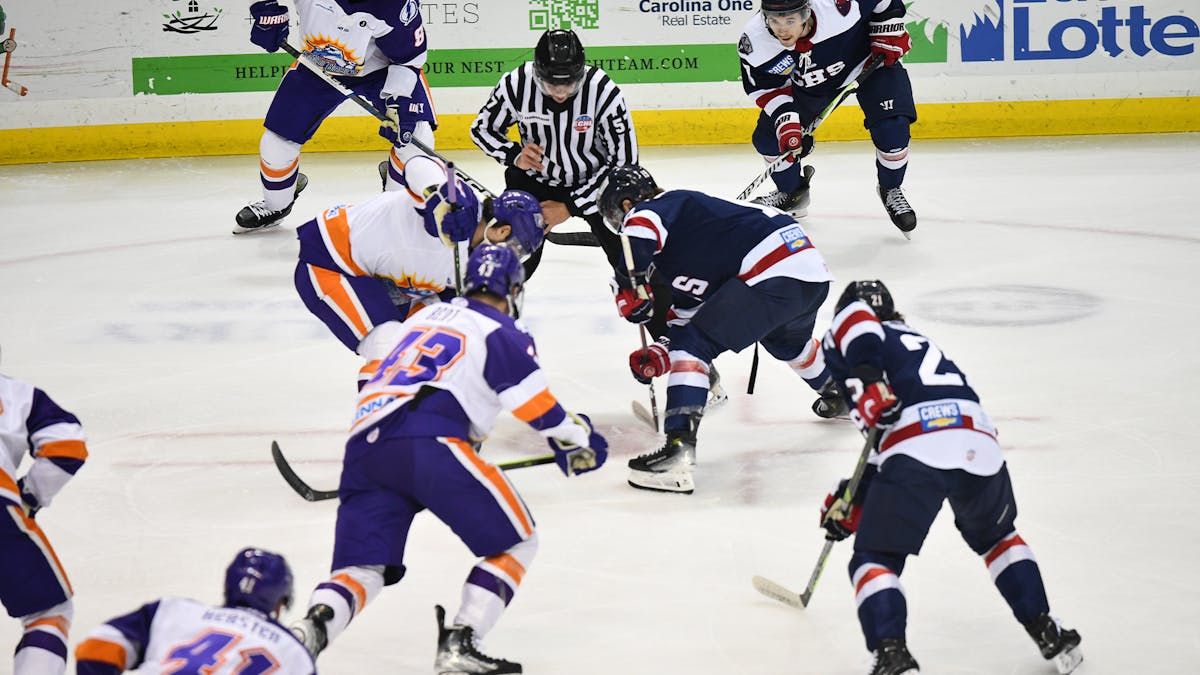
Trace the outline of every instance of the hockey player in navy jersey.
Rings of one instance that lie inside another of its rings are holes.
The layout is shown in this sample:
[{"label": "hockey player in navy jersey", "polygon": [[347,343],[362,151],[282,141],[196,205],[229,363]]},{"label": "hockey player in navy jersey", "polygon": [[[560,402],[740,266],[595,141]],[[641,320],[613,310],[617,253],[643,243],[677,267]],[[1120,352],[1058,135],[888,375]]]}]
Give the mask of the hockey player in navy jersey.
[{"label": "hockey player in navy jersey", "polygon": [[[877,191],[894,225],[907,234],[917,226],[916,215],[901,189],[908,160],[909,126],[917,119],[911,83],[899,60],[912,46],[903,18],[906,10],[901,0],[761,0],[761,11],[750,18],[738,43],[744,91],[762,109],[751,142],[769,163],[787,152],[800,151],[801,158],[811,151],[814,140],[803,132],[844,86],[858,77],[869,58],[875,54],[883,59],[883,65],[863,81],[855,93],[876,150]],[[777,189],[755,201],[801,215],[808,208],[810,167],[803,176],[798,162],[791,162],[772,176]]]},{"label": "hockey player in navy jersey", "polygon": [[[431,147],[437,122],[423,69],[428,45],[418,0],[292,0],[298,12],[301,35],[300,51],[321,65],[323,70],[354,92],[364,97],[388,117],[378,133],[392,143],[384,189],[403,190],[403,167],[410,158],[421,153],[411,142],[414,137]],[[290,212],[295,199],[307,184],[307,177],[298,171],[301,148],[316,132],[322,123],[347,97],[303,65],[295,64],[283,77],[264,120],[265,130],[260,143],[260,174],[264,198],[239,210],[234,235],[278,225]],[[274,0],[260,0],[249,5],[252,18],[251,41],[268,52],[276,52],[287,42],[291,18],[288,8]]]},{"label": "hockey player in navy jersey", "polygon": [[413,518],[425,508],[452,529],[479,559],[464,581],[461,606],[451,626],[444,625],[444,609],[436,607],[439,637],[434,672],[450,674],[521,673],[521,665],[482,654],[479,645],[513,598],[537,550],[538,538],[534,521],[511,482],[496,467],[480,457],[472,440],[485,438],[503,408],[547,438],[562,472],[569,477],[600,468],[607,456],[605,439],[593,430],[587,416],[567,413],[548,389],[532,338],[513,320],[519,315],[524,276],[518,256],[509,246],[485,245],[473,251],[467,266],[464,297],[424,308],[393,331],[394,347],[362,390],[343,465],[331,576],[314,589],[306,618],[292,628],[315,655],[326,648],[385,586],[397,583],[405,574],[404,547]]},{"label": "hockey player in navy jersey", "polygon": [[[1038,565],[1032,551],[1015,529],[1017,506],[995,429],[961,370],[930,339],[907,325],[882,281],[851,281],[837,302],[835,318],[822,343],[827,366],[855,409],[852,415],[864,430],[878,427],[881,431],[857,492],[849,505],[827,496],[821,519],[830,539],[841,540],[857,532],[849,570],[867,648],[876,655],[872,675],[894,675],[917,672],[918,665],[906,647],[906,599],[899,579],[909,555],[917,555],[943,502],[948,499],[961,535],[971,549],[980,555],[1000,593],[1046,659],[1052,660],[1060,673],[1069,673],[1082,661],[1079,632],[1064,628],[1052,617]],[[838,519],[824,517],[830,509]]]},{"label": "hockey player in navy jersey", "polygon": [[281,555],[254,548],[247,548],[238,552],[225,573],[223,606],[215,607],[186,598],[164,598],[144,605],[131,613],[113,618],[94,629],[76,649],[77,675],[115,675],[130,670],[158,673],[202,673],[214,675],[248,675],[254,673],[276,673],[292,675],[315,675],[316,670],[312,655],[277,619],[291,605],[293,596],[293,576],[286,561]]},{"label": "hockey player in navy jersey", "polygon": [[630,369],[640,382],[669,373],[664,428],[667,440],[659,450],[630,460],[630,485],[649,490],[692,493],[697,431],[703,413],[713,359],[724,351],[739,351],[758,342],[774,357],[785,362],[824,397],[812,407],[817,414],[831,418],[839,413],[840,396],[830,389],[818,342],[811,338],[817,311],[826,297],[831,277],[824,260],[800,225],[789,215],[769,207],[724,199],[689,190],[661,191],[646,169],[636,165],[613,167],[600,203],[607,221],[627,239],[632,256],[631,275],[618,274],[615,280],[617,309],[629,322],[644,323],[653,315],[655,300],[647,278],[653,268],[671,283],[673,292],[666,337],[630,354]]}]

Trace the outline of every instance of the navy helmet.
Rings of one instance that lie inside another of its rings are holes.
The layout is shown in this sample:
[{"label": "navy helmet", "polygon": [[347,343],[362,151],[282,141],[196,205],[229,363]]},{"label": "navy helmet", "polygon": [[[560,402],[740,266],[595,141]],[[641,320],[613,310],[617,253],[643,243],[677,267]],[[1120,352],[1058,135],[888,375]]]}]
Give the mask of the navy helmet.
[{"label": "navy helmet", "polygon": [[516,251],[511,246],[486,244],[478,247],[472,252],[468,261],[464,282],[463,296],[478,292],[486,292],[504,298],[508,303],[508,314],[514,318],[519,317],[523,293],[524,271]]},{"label": "navy helmet", "polygon": [[503,192],[493,201],[492,208],[496,225],[509,225],[512,231],[506,243],[515,250],[521,260],[525,260],[542,245],[544,237],[544,222],[540,203],[532,194],[519,190],[511,189]]},{"label": "navy helmet", "polygon": [[238,552],[226,571],[224,590],[226,607],[245,607],[257,610],[273,617],[282,603],[285,607],[290,607],[293,595],[293,577],[287,562],[281,555],[255,548],[246,548]]},{"label": "navy helmet", "polygon": [[639,164],[615,166],[607,174],[606,183],[601,192],[599,206],[607,224],[613,231],[619,231],[626,212],[622,205],[625,199],[632,201],[635,205],[639,202],[654,196],[658,191],[658,187],[652,175]]},{"label": "navy helmet", "polygon": [[806,21],[811,12],[810,0],[761,0],[761,10],[764,15],[769,14],[788,14],[801,12]]},{"label": "navy helmet", "polygon": [[838,300],[836,306],[836,311],[840,311],[852,302],[861,301],[870,306],[880,321],[892,320],[898,316],[895,310],[893,299],[887,287],[879,280],[860,280],[849,283]]}]

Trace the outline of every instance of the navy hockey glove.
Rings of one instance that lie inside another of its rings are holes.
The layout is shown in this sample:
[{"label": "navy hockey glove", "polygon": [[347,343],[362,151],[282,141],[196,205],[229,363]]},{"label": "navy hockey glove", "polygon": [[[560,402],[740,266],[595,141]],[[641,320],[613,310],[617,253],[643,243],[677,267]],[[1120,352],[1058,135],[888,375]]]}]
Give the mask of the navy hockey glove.
[{"label": "navy hockey glove", "polygon": [[906,29],[903,18],[898,17],[891,19],[869,22],[870,48],[871,55],[880,55],[884,61],[883,66],[892,66],[911,49],[911,41],[910,36]]},{"label": "navy hockey glove", "polygon": [[24,477],[18,481],[18,486],[22,502],[22,506],[29,518],[35,518],[37,513],[41,508],[40,503],[36,496],[28,489]]},{"label": "navy hockey glove", "polygon": [[666,374],[670,371],[671,364],[668,351],[669,341],[665,336],[645,347],[634,350],[629,357],[629,365],[634,378],[643,384],[649,384],[653,378]]},{"label": "navy hockey glove", "polygon": [[555,460],[561,471],[568,477],[599,469],[607,459],[607,440],[600,434],[595,432],[588,416],[584,414],[570,415],[574,421],[585,429],[588,435],[588,447],[579,446],[567,441],[553,438],[548,439],[548,443],[555,454]]},{"label": "navy hockey glove", "polygon": [[[449,180],[427,196],[423,214],[425,229],[431,236],[440,237],[448,246],[455,242],[469,240],[477,229],[480,219],[478,199],[474,192],[461,181],[455,179],[452,184]],[[449,197],[451,189],[455,192],[453,200]]]},{"label": "navy hockey glove", "polygon": [[401,149],[411,142],[418,120],[412,115],[407,114],[411,99],[399,97],[387,99],[386,114],[387,120],[381,123],[379,130],[379,135],[389,140],[395,148]]},{"label": "navy hockey glove", "polygon": [[648,283],[648,274],[635,272],[632,278],[618,273],[611,282],[615,295],[615,301],[620,315],[628,321],[638,324],[644,324],[652,319],[654,311],[654,300],[652,286]]},{"label": "navy hockey glove", "polygon": [[279,5],[275,0],[260,0],[250,5],[250,10],[252,18],[251,42],[269,52],[273,53],[280,49],[286,41],[289,34],[289,11],[287,7]]}]

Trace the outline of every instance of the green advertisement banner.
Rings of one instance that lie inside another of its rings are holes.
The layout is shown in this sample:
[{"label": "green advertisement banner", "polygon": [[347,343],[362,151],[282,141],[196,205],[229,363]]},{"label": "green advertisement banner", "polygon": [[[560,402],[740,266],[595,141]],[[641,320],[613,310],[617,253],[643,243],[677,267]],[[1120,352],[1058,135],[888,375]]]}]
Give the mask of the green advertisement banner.
[{"label": "green advertisement banner", "polygon": [[[154,57],[135,57],[132,62],[133,93],[161,95],[272,91],[292,62],[287,54],[234,54],[221,55]],[[588,47],[588,62],[603,69],[619,84],[709,82],[739,80],[738,58],[734,44],[701,44],[697,45],[662,45],[627,47]],[[431,87],[493,87],[501,75],[532,57],[532,50],[524,48],[430,50],[425,70]]]}]

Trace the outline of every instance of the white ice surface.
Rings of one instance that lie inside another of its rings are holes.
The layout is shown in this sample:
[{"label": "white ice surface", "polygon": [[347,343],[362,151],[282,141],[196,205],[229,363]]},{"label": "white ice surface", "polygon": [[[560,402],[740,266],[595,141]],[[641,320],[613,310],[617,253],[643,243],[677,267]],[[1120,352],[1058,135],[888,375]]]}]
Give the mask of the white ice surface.
[{"label": "white ice surface", "polygon": [[[911,243],[887,221],[874,191],[873,152],[868,144],[823,144],[811,159],[818,168],[808,229],[839,280],[882,277],[913,325],[931,334],[968,374],[1001,429],[1020,507],[1019,530],[1038,555],[1053,610],[1084,636],[1082,673],[1189,673],[1200,663],[1200,589],[1191,572],[1200,552],[1197,326],[1200,250],[1195,194],[1200,181],[1200,135],[915,143],[906,190],[922,220]],[[268,457],[269,442],[278,439],[304,477],[320,489],[335,486],[358,362],[303,307],[293,290],[294,227],[326,206],[367,198],[378,190],[378,154],[307,155],[302,168],[313,181],[283,228],[238,238],[229,235],[235,211],[260,192],[253,156],[0,167],[0,332],[4,373],[34,381],[81,418],[90,438],[91,460],[40,519],[77,589],[75,640],[104,620],[165,594],[219,602],[223,568],[238,548],[252,544],[285,553],[295,570],[299,616],[311,587],[326,578],[336,506],[302,502],[280,479]],[[628,411],[645,393],[624,366],[637,332],[615,315],[598,249],[551,247],[527,291],[526,311],[554,390],[568,407],[591,414],[611,443],[611,463],[599,472],[567,481],[551,466],[510,473],[538,521],[542,546],[522,588],[485,647],[536,674],[864,673],[867,664],[845,569],[850,545],[837,546],[810,608],[797,612],[758,595],[749,584],[756,573],[800,589],[822,544],[816,506],[833,483],[850,471],[861,440],[847,424],[818,421],[808,410],[813,395],[784,365],[763,359],[755,396],[744,395],[749,352],[717,359],[733,401],[703,423],[694,496],[638,492],[626,486],[624,461],[657,443]],[[981,561],[960,541],[944,508],[921,554],[905,568],[910,646],[926,673],[1051,673],[996,592]],[[434,652],[433,604],[454,608],[473,557],[445,526],[423,514],[408,539],[408,577],[381,595],[319,660],[323,673],[426,673]],[[762,166],[749,147],[647,148],[643,160],[663,184],[733,196]],[[506,417],[487,446],[492,460],[545,452],[538,437]],[[1013,298],[993,289],[1016,284],[1085,293],[1069,321],[1028,325],[1069,296],[1047,292]],[[501,168],[475,152],[447,153],[487,185],[501,186]],[[0,649],[10,650],[20,636],[17,621],[1,620]]]}]

